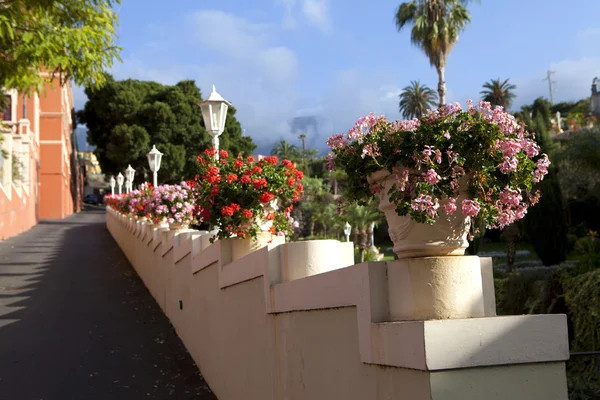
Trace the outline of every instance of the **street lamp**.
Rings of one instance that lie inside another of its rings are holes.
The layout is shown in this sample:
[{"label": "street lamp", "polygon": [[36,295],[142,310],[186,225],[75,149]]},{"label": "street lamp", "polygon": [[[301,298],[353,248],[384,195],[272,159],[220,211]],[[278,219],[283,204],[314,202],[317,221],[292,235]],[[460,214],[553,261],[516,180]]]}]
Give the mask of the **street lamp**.
[{"label": "street lamp", "polygon": [[217,160],[219,157],[218,153],[219,147],[219,139],[218,137],[224,130],[228,107],[231,103],[226,100],[217,93],[213,84],[212,91],[207,99],[201,102],[200,106],[205,126],[212,139],[212,143],[217,151],[216,158]]},{"label": "street lamp", "polygon": [[128,186],[130,192],[133,188],[133,183],[135,172],[135,170],[130,166],[132,165],[128,165],[128,168],[126,169],[126,173],[128,184]]},{"label": "street lamp", "polygon": [[344,233],[346,237],[346,242],[349,242],[350,240],[351,228],[352,228],[350,224],[347,222],[346,222],[344,230]]},{"label": "street lamp", "polygon": [[114,195],[114,190],[116,182],[114,176],[112,176],[109,181],[109,182],[111,189],[111,195],[115,196]]},{"label": "street lamp", "polygon": [[117,177],[117,183],[119,187],[119,194],[122,194],[122,187],[124,180],[124,176],[121,174],[123,173],[119,173]]},{"label": "street lamp", "polygon": [[130,187],[131,183],[128,177],[125,181],[125,192],[128,193],[130,192]]},{"label": "street lamp", "polygon": [[159,171],[162,157],[163,153],[157,150],[154,144],[152,149],[147,155],[148,162],[150,168],[153,173],[153,186],[156,187],[157,185],[157,172]]}]

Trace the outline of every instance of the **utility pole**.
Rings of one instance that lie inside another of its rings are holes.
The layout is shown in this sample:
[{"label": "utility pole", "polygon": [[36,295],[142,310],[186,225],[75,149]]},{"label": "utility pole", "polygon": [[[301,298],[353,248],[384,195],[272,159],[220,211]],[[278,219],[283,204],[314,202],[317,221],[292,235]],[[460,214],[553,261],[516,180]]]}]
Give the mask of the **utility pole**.
[{"label": "utility pole", "polygon": [[549,86],[550,102],[552,104],[554,103],[553,98],[553,94],[554,90],[553,87],[553,83],[557,83],[557,82],[552,80],[552,75],[556,72],[548,70],[547,72],[547,76],[544,80],[543,78],[544,81],[548,81]]}]

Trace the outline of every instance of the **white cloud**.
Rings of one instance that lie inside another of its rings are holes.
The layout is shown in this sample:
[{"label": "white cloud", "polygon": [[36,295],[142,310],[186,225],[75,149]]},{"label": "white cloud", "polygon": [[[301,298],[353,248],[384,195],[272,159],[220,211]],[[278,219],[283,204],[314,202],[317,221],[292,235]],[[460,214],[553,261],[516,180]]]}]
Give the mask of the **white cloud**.
[{"label": "white cloud", "polygon": [[[598,67],[600,64],[600,57],[584,57],[577,59],[567,59],[551,64],[548,68],[556,73],[552,76],[554,83],[554,102],[569,101],[576,101],[590,96],[591,84],[594,77],[600,75],[600,71]],[[543,80],[546,76],[546,71],[541,70],[532,76],[515,79],[517,99],[513,108],[518,109],[522,105],[531,103],[536,98],[542,96],[548,98],[549,94],[548,82]]]},{"label": "white cloud", "polygon": [[284,13],[281,25],[283,29],[293,29],[297,27],[297,23],[296,19],[293,14],[293,10],[296,4],[296,0],[278,0],[277,3],[282,5],[284,9]]},{"label": "white cloud", "polygon": [[199,42],[209,49],[226,54],[232,57],[236,57],[243,58],[248,57],[257,49],[262,47],[267,39],[267,35],[268,25],[252,23],[243,18],[218,10],[199,10],[188,16],[187,23],[193,28],[194,36]]},{"label": "white cloud", "polygon": [[329,15],[328,4],[328,0],[302,0],[302,11],[305,16],[312,24],[316,26],[325,33],[329,33],[332,28],[331,20]]},{"label": "white cloud", "polygon": [[298,18],[296,14],[300,13],[305,18],[307,22],[316,27],[323,33],[330,33],[332,30],[332,20],[329,11],[329,0],[276,0],[276,3],[280,5],[284,8],[284,13],[281,24],[282,28],[287,29],[294,29],[298,27]]}]

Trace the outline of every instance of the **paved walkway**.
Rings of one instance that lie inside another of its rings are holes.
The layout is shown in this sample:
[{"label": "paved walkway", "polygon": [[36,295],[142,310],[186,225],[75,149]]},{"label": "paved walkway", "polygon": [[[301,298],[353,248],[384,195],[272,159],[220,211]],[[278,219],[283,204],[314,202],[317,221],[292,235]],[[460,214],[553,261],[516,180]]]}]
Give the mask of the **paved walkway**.
[{"label": "paved walkway", "polygon": [[216,399],[200,375],[198,370],[169,323],[105,228],[105,213],[98,209],[84,212],[61,221],[44,222],[24,234],[0,242],[0,400],[57,400]]}]

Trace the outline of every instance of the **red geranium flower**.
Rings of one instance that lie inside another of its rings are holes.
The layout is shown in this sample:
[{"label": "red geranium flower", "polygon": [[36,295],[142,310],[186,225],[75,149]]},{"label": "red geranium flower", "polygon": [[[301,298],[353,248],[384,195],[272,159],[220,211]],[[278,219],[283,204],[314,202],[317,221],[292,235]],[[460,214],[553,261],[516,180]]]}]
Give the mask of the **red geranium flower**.
[{"label": "red geranium flower", "polygon": [[213,183],[217,183],[221,181],[221,177],[217,175],[210,175],[212,176],[207,176],[206,179],[207,182],[212,184]]},{"label": "red geranium flower", "polygon": [[274,156],[267,156],[263,159],[268,163],[272,165],[276,165],[278,161],[278,157]]},{"label": "red geranium flower", "polygon": [[304,172],[300,170],[296,170],[295,172],[296,178],[300,180],[304,178]]},{"label": "red geranium flower", "polygon": [[256,179],[252,181],[253,185],[256,189],[260,189],[262,187],[266,187],[268,183],[266,179],[264,178],[259,178],[261,179]]},{"label": "red geranium flower", "polygon": [[208,168],[206,172],[207,175],[218,175],[220,171],[219,168],[215,167],[216,166],[212,166]]},{"label": "red geranium flower", "polygon": [[217,153],[217,152],[216,148],[212,147],[214,148],[209,148],[205,149],[204,153],[209,156],[212,157],[214,157]]},{"label": "red geranium flower", "polygon": [[261,174],[263,170],[262,169],[260,166],[256,166],[252,168],[252,172],[257,174]]},{"label": "red geranium flower", "polygon": [[243,164],[243,161],[239,159],[237,159],[234,163],[234,167],[238,169],[242,168]]},{"label": "red geranium flower", "polygon": [[285,159],[282,162],[282,164],[286,167],[290,169],[292,169],[294,168],[294,164],[289,160]]},{"label": "red geranium flower", "polygon": [[227,159],[229,156],[228,152],[225,150],[220,150],[219,153],[219,157],[222,159]]},{"label": "red geranium flower", "polygon": [[230,184],[238,180],[238,176],[237,174],[230,173],[227,177],[227,183]]},{"label": "red geranium flower", "polygon": [[221,210],[221,214],[224,216],[233,216],[233,215],[235,211],[232,207],[228,206],[223,206]]},{"label": "red geranium flower", "polygon": [[251,178],[247,175],[243,175],[240,180],[241,183],[243,184],[247,184],[251,183]]},{"label": "red geranium flower", "polygon": [[252,156],[248,156],[247,159],[248,162],[253,163],[257,160]]},{"label": "red geranium flower", "polygon": [[291,178],[287,178],[287,184],[291,187],[295,185],[296,184],[296,180],[295,179],[290,177]]},{"label": "red geranium flower", "polygon": [[275,197],[272,193],[268,192],[263,192],[259,198],[259,201],[264,204],[268,203],[274,199]]},{"label": "red geranium flower", "polygon": [[244,209],[246,210],[242,210],[242,212],[243,216],[249,219],[253,217],[253,214],[251,210]]}]

